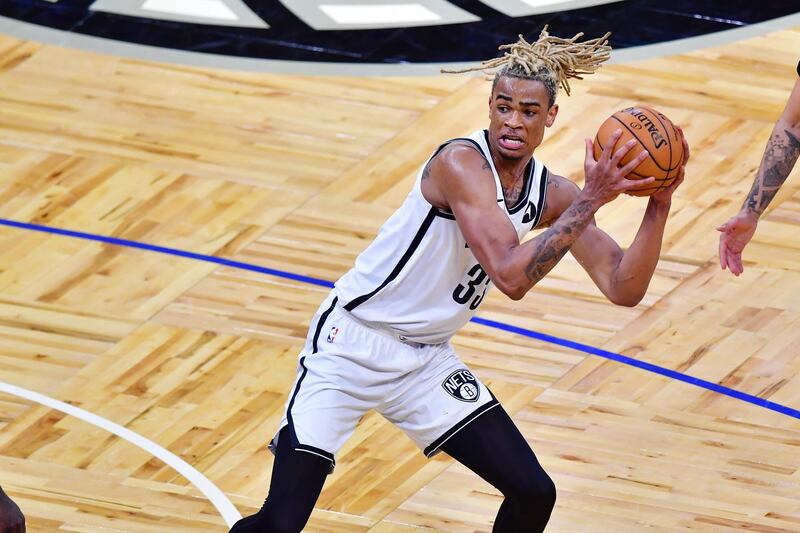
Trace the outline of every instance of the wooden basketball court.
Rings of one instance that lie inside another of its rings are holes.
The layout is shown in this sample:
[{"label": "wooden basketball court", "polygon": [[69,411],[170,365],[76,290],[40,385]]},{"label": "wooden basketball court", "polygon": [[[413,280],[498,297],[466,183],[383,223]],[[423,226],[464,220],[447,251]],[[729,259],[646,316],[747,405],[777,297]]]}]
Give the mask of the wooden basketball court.
[{"label": "wooden basketball court", "polygon": [[[791,409],[787,414],[578,350],[473,323],[453,340],[463,359],[486,381],[520,426],[560,490],[549,532],[729,531],[800,532],[800,418],[800,321],[800,179],[797,169],[773,204],[746,256],[745,275],[735,278],[717,267],[717,226],[737,210],[752,181],[769,133],[795,80],[800,28],[686,54],[606,67],[560,98],[560,115],[537,154],[552,170],[581,182],[584,139],[613,111],[637,102],[655,106],[683,127],[694,152],[684,186],[677,192],[659,266],[645,301],[633,309],[607,303],[570,255],[520,303],[494,292],[481,309],[481,317],[589,345],[747,393]],[[489,83],[471,77],[373,78],[266,75],[158,64],[61,48],[0,36],[0,218],[207,255],[325,280],[340,277],[404,198],[419,165],[441,141],[486,126]],[[253,513],[266,495],[272,458],[264,449],[280,419],[309,321],[328,290],[323,286],[172,254],[6,225],[0,227],[0,381],[64,402],[115,423],[177,455],[222,491],[243,515]],[[226,531],[225,521],[206,492],[134,440],[20,394],[0,393],[0,482],[28,517],[28,531]],[[488,532],[501,498],[494,489],[442,454],[428,461],[401,432],[373,413],[365,418],[339,457],[306,530],[329,533]],[[625,245],[632,240],[646,201],[626,196],[600,210],[597,223]]]}]

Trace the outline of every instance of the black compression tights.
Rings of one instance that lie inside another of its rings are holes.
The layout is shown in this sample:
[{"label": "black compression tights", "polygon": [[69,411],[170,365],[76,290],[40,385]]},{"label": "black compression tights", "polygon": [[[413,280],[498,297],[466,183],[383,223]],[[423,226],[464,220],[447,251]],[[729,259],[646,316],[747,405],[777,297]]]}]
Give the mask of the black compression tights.
[{"label": "black compression tights", "polygon": [[327,459],[308,453],[292,450],[287,427],[282,430],[279,436],[269,493],[265,503],[257,514],[245,517],[237,522],[229,533],[297,533],[301,532],[309,517],[323,486],[326,477],[330,469],[330,463]]},{"label": "black compression tights", "polygon": [[[505,498],[496,517],[493,533],[533,533],[543,531],[548,521],[556,499],[555,486],[538,462],[533,452],[502,406],[497,406],[470,423],[445,443],[442,450],[472,470],[503,493]],[[259,513],[244,518],[233,526],[230,533],[300,533],[305,525],[323,486],[330,464],[326,459],[311,454],[292,450],[287,428],[280,435],[268,498]]]},{"label": "black compression tights", "polygon": [[456,434],[442,446],[442,450],[463,464],[502,492],[505,498],[497,515],[493,529],[493,533],[531,533],[544,531],[555,503],[556,495],[555,485],[541,466],[530,447],[502,406],[497,406],[479,417]]}]

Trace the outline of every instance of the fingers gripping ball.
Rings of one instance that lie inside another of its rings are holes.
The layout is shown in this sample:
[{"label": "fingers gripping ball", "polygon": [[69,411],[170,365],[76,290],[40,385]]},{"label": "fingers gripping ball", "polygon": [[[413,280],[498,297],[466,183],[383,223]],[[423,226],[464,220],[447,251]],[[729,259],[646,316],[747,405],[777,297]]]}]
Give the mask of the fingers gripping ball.
[{"label": "fingers gripping ball", "polygon": [[636,106],[617,111],[601,125],[594,140],[594,156],[597,161],[615,130],[622,129],[622,134],[615,148],[622,146],[631,139],[635,139],[639,143],[631,149],[621,161],[620,166],[628,163],[644,150],[648,150],[650,155],[626,177],[632,180],[642,179],[653,176],[656,181],[640,188],[629,189],[628,193],[637,196],[648,196],[669,187],[678,176],[684,155],[681,135],[673,124],[666,116],[652,108],[644,106]]}]

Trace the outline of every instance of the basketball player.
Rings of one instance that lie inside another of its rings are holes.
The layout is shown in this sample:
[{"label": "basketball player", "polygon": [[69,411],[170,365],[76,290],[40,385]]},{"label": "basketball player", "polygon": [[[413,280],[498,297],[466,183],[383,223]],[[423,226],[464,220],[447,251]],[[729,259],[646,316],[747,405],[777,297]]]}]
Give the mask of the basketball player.
[{"label": "basketball player", "polygon": [[3,491],[2,487],[0,487],[0,533],[25,533],[26,529],[24,516],[15,502]]},{"label": "basketball player", "polygon": [[[281,428],[271,446],[276,453],[269,496],[259,513],[239,520],[231,532],[301,532],[335,461],[335,454],[354,430],[360,417],[373,408],[399,427],[430,457],[442,450],[477,473],[505,495],[494,525],[494,532],[521,533],[543,531],[556,500],[555,487],[521,433],[486,386],[457,357],[448,339],[474,315],[492,284],[514,300],[522,298],[570,250],[605,295],[616,304],[633,306],[643,298],[656,265],[672,194],[683,177],[683,166],[674,185],[650,197],[642,223],[631,247],[625,252],[594,223],[593,214],[602,206],[638,183],[624,177],[648,155],[643,153],[624,166],[619,163],[632,144],[613,150],[619,130],[596,162],[591,139],[585,140],[585,186],[582,190],[568,179],[551,173],[532,155],[559,112],[555,100],[558,84],[569,90],[567,78],[593,72],[610,54],[605,38],[578,43],[543,34],[533,45],[520,41],[503,59],[489,98],[489,129],[443,144],[421,169],[413,189],[399,210],[385,223],[375,241],[357,258],[354,268],[342,277],[313,319]],[[520,238],[536,227],[549,229],[522,245]]]},{"label": "basketball player", "polygon": [[[760,217],[791,172],[800,154],[800,78],[795,83],[784,110],[774,127],[769,139],[752,187],[739,212],[729,220],[716,229],[721,232],[719,246],[719,255],[720,265],[723,270],[727,267],[737,277],[743,272],[742,255],[743,250],[754,234]],[[796,72],[800,75],[800,62]]]}]

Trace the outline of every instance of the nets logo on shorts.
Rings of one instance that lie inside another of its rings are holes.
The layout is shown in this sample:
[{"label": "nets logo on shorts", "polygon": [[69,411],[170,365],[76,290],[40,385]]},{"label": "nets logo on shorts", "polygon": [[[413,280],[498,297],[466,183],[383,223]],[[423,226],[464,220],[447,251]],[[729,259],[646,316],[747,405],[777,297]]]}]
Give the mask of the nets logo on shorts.
[{"label": "nets logo on shorts", "polygon": [[480,391],[476,378],[467,369],[461,369],[452,373],[443,381],[442,386],[450,395],[459,400],[467,402],[475,402],[479,399]]}]

